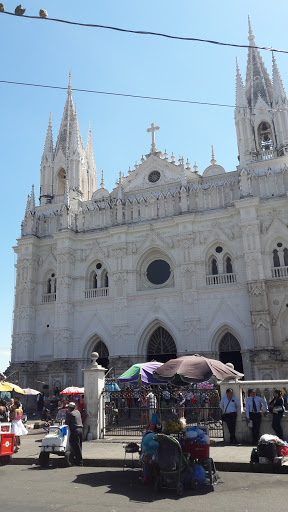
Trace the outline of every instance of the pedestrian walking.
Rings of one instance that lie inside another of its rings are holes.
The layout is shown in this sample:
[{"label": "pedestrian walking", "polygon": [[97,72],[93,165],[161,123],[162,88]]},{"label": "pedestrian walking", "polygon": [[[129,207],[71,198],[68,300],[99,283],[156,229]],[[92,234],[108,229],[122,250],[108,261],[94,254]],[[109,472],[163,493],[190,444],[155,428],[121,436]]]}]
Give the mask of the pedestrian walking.
[{"label": "pedestrian walking", "polygon": [[281,390],[277,389],[273,392],[274,396],[273,398],[269,403],[269,409],[271,413],[272,411],[273,416],[272,423],[272,427],[274,431],[279,438],[283,440],[283,431],[281,425],[281,421],[283,416],[284,410],[284,402]]},{"label": "pedestrian walking", "polygon": [[256,395],[255,389],[248,389],[248,396],[246,400],[246,420],[248,424],[252,421],[252,444],[258,444],[259,436],[261,421],[262,417],[261,412],[264,409],[263,415],[266,416],[268,412],[267,402],[262,398]]},{"label": "pedestrian walking", "polygon": [[230,437],[230,443],[237,443],[235,432],[236,429],[237,413],[240,408],[240,404],[238,400],[233,396],[233,391],[231,387],[226,390],[226,395],[222,398],[220,403],[220,407],[222,411],[222,420],[226,422],[229,431]]}]

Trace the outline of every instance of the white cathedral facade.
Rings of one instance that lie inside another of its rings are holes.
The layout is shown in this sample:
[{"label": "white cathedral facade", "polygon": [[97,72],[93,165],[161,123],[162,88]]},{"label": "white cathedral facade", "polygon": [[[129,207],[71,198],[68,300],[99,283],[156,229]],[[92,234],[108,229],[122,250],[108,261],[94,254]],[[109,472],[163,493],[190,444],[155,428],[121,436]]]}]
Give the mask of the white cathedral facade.
[{"label": "white cathedral facade", "polygon": [[155,139],[156,126],[151,125],[152,144],[150,151],[134,169],[120,175],[112,192],[105,189],[103,174],[100,188],[96,189],[96,170],[90,128],[85,151],[81,137],[69,80],[66,103],[57,141],[54,147],[50,118],[41,165],[40,205],[36,206],[33,187],[28,200],[17,248],[17,272],[11,364],[9,371],[19,371],[21,385],[37,387],[37,381],[44,382],[51,388],[83,384],[82,370],[89,363],[92,350],[98,351],[102,365],[115,368],[118,375],[133,363],[154,359],[164,361],[175,356],[198,353],[234,363],[236,369],[244,370],[245,378],[268,379],[287,378],[288,356],[288,101],[274,57],[272,80],[267,72],[249,27],[249,46],[245,87],[237,66],[235,119],[240,165],[230,173],[217,164],[212,150],[211,164],[200,174],[196,166],[157,150]]}]

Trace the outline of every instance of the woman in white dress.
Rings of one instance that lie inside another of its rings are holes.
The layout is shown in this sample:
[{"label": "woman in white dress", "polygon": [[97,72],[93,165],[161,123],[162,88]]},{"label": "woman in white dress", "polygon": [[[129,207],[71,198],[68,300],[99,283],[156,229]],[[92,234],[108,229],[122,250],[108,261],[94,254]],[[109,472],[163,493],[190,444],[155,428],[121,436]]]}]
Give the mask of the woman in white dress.
[{"label": "woman in white dress", "polygon": [[15,404],[10,412],[10,418],[12,421],[12,425],[11,432],[15,434],[15,448],[14,453],[18,452],[19,448],[19,436],[26,435],[28,434],[28,432],[24,426],[22,422],[23,412],[20,402],[17,400],[15,400]]}]

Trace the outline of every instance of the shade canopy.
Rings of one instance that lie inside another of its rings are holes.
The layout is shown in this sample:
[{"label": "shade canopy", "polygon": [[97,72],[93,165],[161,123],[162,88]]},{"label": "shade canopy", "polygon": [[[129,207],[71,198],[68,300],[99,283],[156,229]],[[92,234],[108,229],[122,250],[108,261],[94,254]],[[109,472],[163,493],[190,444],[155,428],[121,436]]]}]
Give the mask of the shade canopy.
[{"label": "shade canopy", "polygon": [[153,375],[153,372],[164,364],[156,361],[152,361],[150,362],[134,364],[118,378],[118,381],[124,383],[136,384],[140,382],[147,385],[154,384],[160,384],[165,382],[158,377]]},{"label": "shade canopy", "polygon": [[69,395],[80,394],[84,394],[84,387],[77,387],[71,386],[64,389],[64,390],[59,393],[62,395]]},{"label": "shade canopy", "polygon": [[20,394],[24,394],[24,390],[19,386],[15,384],[6,381],[4,382],[0,382],[0,392],[10,392],[15,391],[15,392]]},{"label": "shade canopy", "polygon": [[23,391],[24,391],[24,395],[33,395],[35,396],[41,393],[41,392],[31,388],[24,388]]},{"label": "shade canopy", "polygon": [[180,357],[176,359],[172,359],[165,363],[154,371],[154,376],[162,380],[170,381],[178,375],[183,380],[187,382],[201,382],[208,381],[213,376],[215,376],[217,380],[224,380],[230,378],[239,378],[243,377],[243,374],[238,372],[220,361],[204,357],[197,354],[195,355]]}]

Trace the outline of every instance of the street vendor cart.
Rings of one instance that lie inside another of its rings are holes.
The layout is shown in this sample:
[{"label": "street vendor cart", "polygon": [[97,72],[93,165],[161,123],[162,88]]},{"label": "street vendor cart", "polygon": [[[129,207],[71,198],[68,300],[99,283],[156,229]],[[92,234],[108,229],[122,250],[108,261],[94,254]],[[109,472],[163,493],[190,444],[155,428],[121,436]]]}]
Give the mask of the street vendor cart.
[{"label": "street vendor cart", "polygon": [[0,423],[0,463],[1,465],[8,464],[10,461],[14,452],[14,439],[15,437],[13,433],[11,433],[11,423],[7,422],[2,422],[4,423]]}]

